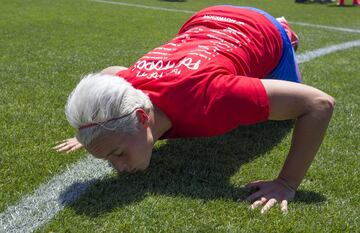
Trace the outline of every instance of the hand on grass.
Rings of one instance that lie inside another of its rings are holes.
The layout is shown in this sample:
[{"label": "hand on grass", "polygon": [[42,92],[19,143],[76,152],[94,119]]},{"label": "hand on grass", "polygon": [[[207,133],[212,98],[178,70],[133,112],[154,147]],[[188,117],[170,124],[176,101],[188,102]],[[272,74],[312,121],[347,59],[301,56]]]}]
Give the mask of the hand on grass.
[{"label": "hand on grass", "polygon": [[64,152],[69,153],[77,150],[83,147],[83,146],[75,137],[73,138],[66,139],[60,142],[57,143],[61,143],[60,144],[52,148],[58,152]]},{"label": "hand on grass", "polygon": [[288,202],[294,199],[295,194],[295,190],[290,187],[284,180],[276,179],[272,181],[257,181],[250,183],[245,186],[246,188],[251,190],[255,189],[256,191],[249,196],[246,200],[253,202],[249,208],[254,209],[258,207],[262,207],[261,212],[262,214],[266,212],[271,208],[277,203],[280,203],[280,208],[283,213],[288,213]]}]

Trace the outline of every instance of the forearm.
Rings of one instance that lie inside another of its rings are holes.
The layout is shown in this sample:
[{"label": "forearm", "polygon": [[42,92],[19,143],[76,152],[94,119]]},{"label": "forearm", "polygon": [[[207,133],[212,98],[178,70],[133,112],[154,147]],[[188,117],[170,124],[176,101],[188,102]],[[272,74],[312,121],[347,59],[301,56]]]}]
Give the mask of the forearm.
[{"label": "forearm", "polygon": [[312,161],[316,154],[322,142],[332,114],[332,106],[326,108],[318,109],[309,112],[299,117],[296,122],[295,126],[290,150],[283,167],[279,175],[279,178],[284,179],[293,189],[297,189],[304,177],[306,172],[310,166]]},{"label": "forearm", "polygon": [[315,88],[306,85],[276,80],[261,80],[264,86],[268,96],[270,105],[270,109],[269,120],[276,120],[297,119],[294,131],[290,150],[284,165],[279,175],[284,181],[294,189],[297,189],[317,152],[323,139],[332,114],[335,103],[334,99],[325,93]]},{"label": "forearm", "polygon": [[294,198],[295,193],[318,150],[323,139],[331,117],[335,103],[334,99],[327,94],[315,88],[302,84],[295,83],[277,80],[261,80],[267,94],[269,102],[269,120],[279,120],[296,119],[291,145],[287,158],[278,178],[272,181],[259,181],[253,182],[247,185],[248,188],[257,188],[258,190],[250,195],[247,199],[251,201],[258,200],[253,203],[252,208],[256,208],[256,206],[263,205],[262,214],[270,208],[277,202],[281,202],[281,209],[287,213],[287,203]]}]

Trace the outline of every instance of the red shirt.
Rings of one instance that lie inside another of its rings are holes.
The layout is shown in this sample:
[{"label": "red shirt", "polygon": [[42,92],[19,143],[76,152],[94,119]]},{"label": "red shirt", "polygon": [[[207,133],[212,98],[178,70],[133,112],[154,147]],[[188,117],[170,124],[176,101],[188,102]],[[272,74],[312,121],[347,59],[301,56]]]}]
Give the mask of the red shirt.
[{"label": "red shirt", "polygon": [[122,77],[131,83],[134,87],[143,91],[148,94],[152,102],[166,114],[172,123],[172,128],[162,138],[212,136],[222,134],[240,125],[252,124],[267,120],[269,112],[268,98],[260,79],[268,75],[277,65],[282,53],[282,41],[279,31],[265,16],[253,10],[226,6],[215,6],[203,10],[195,14],[184,24],[175,38],[162,46],[156,48],[145,55],[127,70],[119,72],[117,75]]}]

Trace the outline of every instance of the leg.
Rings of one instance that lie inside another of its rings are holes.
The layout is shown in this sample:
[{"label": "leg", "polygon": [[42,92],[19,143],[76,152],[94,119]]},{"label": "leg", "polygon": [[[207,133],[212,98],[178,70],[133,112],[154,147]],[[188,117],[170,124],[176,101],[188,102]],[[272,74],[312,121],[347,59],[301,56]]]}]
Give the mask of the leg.
[{"label": "leg", "polygon": [[275,19],[282,25],[283,29],[284,28],[287,35],[295,51],[296,51],[298,47],[299,39],[295,32],[291,29],[287,21],[284,16],[280,17]]}]

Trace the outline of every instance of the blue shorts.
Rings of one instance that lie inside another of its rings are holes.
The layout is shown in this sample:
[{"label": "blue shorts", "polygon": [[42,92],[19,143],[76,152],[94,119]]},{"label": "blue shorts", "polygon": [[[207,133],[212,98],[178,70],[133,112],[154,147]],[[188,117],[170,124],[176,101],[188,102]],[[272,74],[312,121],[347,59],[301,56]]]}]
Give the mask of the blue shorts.
[{"label": "blue shorts", "polygon": [[283,45],[282,54],[281,58],[278,64],[270,74],[265,78],[282,80],[296,82],[301,84],[301,76],[295,55],[295,52],[285,30],[279,22],[272,16],[266,12],[262,10],[256,8],[248,7],[244,7],[229,5],[224,5],[234,7],[247,9],[255,11],[265,16],[276,26],[280,33],[283,41]]}]

